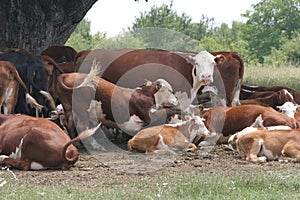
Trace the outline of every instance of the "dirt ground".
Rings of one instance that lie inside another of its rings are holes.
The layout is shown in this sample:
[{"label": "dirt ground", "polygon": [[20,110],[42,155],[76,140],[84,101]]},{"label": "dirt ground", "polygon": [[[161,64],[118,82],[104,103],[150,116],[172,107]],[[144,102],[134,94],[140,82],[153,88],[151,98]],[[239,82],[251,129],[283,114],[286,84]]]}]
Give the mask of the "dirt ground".
[{"label": "dirt ground", "polygon": [[19,182],[25,185],[54,185],[69,184],[83,188],[93,188],[100,184],[107,183],[107,184],[116,182],[120,183],[129,181],[130,179],[134,179],[140,176],[156,177],[162,174],[168,174],[175,177],[179,173],[191,173],[195,172],[216,173],[226,176],[238,173],[250,173],[261,172],[265,173],[277,171],[298,170],[300,169],[299,163],[290,162],[286,163],[282,163],[275,161],[264,163],[251,163],[241,160],[236,152],[230,150],[224,145],[220,145],[213,147],[202,147],[193,152],[173,153],[150,154],[132,153],[122,149],[102,152],[81,151],[80,158],[74,167],[69,170],[62,170],[56,171],[52,170],[38,171],[22,171],[12,170]]}]

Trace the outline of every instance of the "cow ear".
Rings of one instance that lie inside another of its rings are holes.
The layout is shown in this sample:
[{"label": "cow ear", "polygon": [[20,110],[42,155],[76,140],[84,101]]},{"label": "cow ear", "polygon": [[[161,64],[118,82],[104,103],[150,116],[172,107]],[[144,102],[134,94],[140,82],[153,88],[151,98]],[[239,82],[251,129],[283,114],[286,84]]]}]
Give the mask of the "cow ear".
[{"label": "cow ear", "polygon": [[185,58],[185,60],[188,61],[186,62],[191,64],[194,65],[195,63],[195,57],[190,55]]},{"label": "cow ear", "polygon": [[215,60],[216,63],[219,64],[223,63],[225,60],[225,56],[221,54],[217,55],[216,55],[214,60]]}]

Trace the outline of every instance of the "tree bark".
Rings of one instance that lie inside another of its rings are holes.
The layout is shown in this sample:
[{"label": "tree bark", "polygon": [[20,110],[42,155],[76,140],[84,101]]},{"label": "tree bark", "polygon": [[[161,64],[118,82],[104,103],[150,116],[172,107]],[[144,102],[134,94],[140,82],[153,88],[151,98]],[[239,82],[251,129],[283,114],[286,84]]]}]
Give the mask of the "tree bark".
[{"label": "tree bark", "polygon": [[52,45],[63,45],[88,11],[97,0],[1,0],[0,7],[0,17],[1,21],[0,26],[0,49],[3,50],[7,48],[20,48],[25,49],[35,54],[40,54],[41,51]]}]

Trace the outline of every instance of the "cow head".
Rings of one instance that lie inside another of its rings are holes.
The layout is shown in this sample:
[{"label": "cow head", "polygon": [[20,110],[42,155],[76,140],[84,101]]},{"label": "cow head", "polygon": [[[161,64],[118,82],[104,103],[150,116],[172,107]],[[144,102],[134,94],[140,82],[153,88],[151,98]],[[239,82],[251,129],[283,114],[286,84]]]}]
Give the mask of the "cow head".
[{"label": "cow head", "polygon": [[172,87],[166,80],[162,79],[157,79],[155,82],[156,85],[155,86],[157,91],[156,92],[154,95],[156,106],[156,108],[163,107],[168,107],[177,106],[178,102],[178,101],[173,92],[173,88]]},{"label": "cow head", "polygon": [[186,118],[188,127],[189,137],[187,137],[189,141],[195,143],[196,145],[207,136],[210,132],[206,127],[203,120],[200,116],[195,116],[191,117],[189,116],[184,117]]},{"label": "cow head", "polygon": [[281,113],[288,115],[290,117],[294,118],[294,115],[297,110],[298,106],[299,105],[297,105],[292,102],[288,102],[290,101],[286,102],[282,105],[281,106],[277,106],[277,107]]},{"label": "cow head", "polygon": [[225,59],[226,58],[222,55],[213,56],[213,55],[206,51],[201,51],[201,52],[194,56],[189,56],[186,58],[187,62],[191,63],[193,65],[193,69],[192,73],[194,85],[196,84],[207,85],[213,82],[213,78],[214,68],[216,64],[218,64],[222,63]]}]

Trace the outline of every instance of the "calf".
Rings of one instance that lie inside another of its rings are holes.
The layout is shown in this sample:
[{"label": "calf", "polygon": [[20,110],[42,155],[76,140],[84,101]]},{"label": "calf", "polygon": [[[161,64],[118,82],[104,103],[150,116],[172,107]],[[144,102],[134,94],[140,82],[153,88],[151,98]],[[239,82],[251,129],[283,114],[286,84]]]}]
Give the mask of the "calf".
[{"label": "calf", "polygon": [[250,126],[257,127],[261,127],[281,125],[290,126],[288,127],[294,128],[298,127],[298,125],[293,118],[289,117],[288,116],[277,111],[270,107],[266,107],[258,105],[240,105],[242,106],[230,107],[217,107],[205,110],[200,113],[200,116],[205,119],[205,123],[207,128],[212,132],[221,133],[226,137],[231,135],[245,128]]},{"label": "calf", "polygon": [[1,78],[0,87],[0,108],[3,108],[3,113],[6,114],[12,114],[17,103],[18,98],[19,84],[23,89],[24,87],[26,102],[36,109],[40,110],[43,106],[37,103],[35,99],[30,95],[26,86],[20,77],[15,67],[11,62],[5,61],[0,61],[0,80]]},{"label": "calf", "polygon": [[[58,96],[59,96],[65,112],[66,125],[72,138],[75,132],[73,129],[73,118],[79,119],[77,121],[76,127],[82,130],[86,128],[91,123],[89,116],[96,115],[97,121],[101,121],[105,125],[114,128],[120,128],[128,133],[135,133],[145,126],[156,122],[160,124],[165,122],[174,113],[169,109],[158,109],[164,106],[168,107],[177,105],[179,103],[173,93],[172,88],[165,80],[159,79],[155,82],[148,82],[142,86],[135,89],[123,88],[109,82],[101,78],[94,76],[100,71],[94,68],[88,75],[80,73],[73,73],[63,74],[59,76],[57,86]],[[94,83],[89,85],[87,79]],[[90,86],[81,86],[85,84]]]},{"label": "calf", "polygon": [[195,116],[190,118],[186,121],[176,124],[167,124],[159,126],[150,127],[142,130],[137,133],[133,138],[128,141],[128,150],[132,151],[134,150],[147,153],[159,150],[160,149],[165,149],[171,147],[182,149],[189,149],[194,150],[197,148],[195,144],[198,144],[201,138],[209,134],[209,132],[205,126],[202,120],[199,116]]},{"label": "calf", "polygon": [[288,157],[296,159],[296,161],[300,161],[300,129],[293,129],[291,130],[260,130],[246,134],[237,139],[237,150],[241,157],[243,159],[254,162],[265,162],[268,160],[272,160],[277,159],[282,156]]},{"label": "calf", "polygon": [[[282,89],[277,92],[272,92],[272,94],[264,96],[265,97],[256,97],[258,98],[240,100],[240,101],[242,105],[255,104],[265,106],[269,106],[275,109],[277,109],[277,106],[279,106],[285,103],[286,102],[295,102],[293,97],[291,93],[289,93],[286,89]],[[264,95],[268,93],[264,92],[262,92],[265,93],[261,95]]]},{"label": "calf", "polygon": [[237,139],[246,134],[260,130],[291,130],[291,127],[287,126],[278,125],[278,126],[261,127],[257,128],[258,127],[247,127],[244,129],[238,132],[237,132],[229,137],[228,141],[229,147],[233,150],[237,149],[236,148]]},{"label": "calf", "polygon": [[25,170],[59,169],[67,169],[73,166],[78,159],[79,153],[73,143],[77,142],[94,134],[99,125],[96,128],[87,130],[83,132],[77,137],[71,140],[56,124],[44,118],[37,118],[25,115],[0,115],[0,163],[4,165],[10,166],[18,169]]}]

